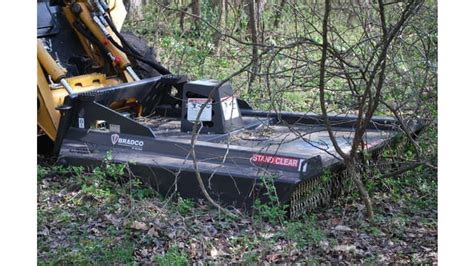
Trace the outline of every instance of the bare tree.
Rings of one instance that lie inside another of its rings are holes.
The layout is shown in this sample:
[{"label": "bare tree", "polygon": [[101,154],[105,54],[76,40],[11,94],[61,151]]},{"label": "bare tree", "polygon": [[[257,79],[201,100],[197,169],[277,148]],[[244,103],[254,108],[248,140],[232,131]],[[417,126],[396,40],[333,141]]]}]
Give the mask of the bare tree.
[{"label": "bare tree", "polygon": [[252,66],[250,75],[249,84],[248,86],[250,91],[250,89],[251,85],[255,79],[256,75],[256,74],[259,70],[258,47],[258,34],[257,30],[256,9],[255,0],[248,0],[249,20],[249,25],[251,37],[252,45]]},{"label": "bare tree", "polygon": [[[326,0],[325,3],[322,31],[322,52],[319,73],[319,96],[321,109],[330,138],[338,154],[342,157],[345,164],[350,175],[353,179],[358,189],[362,199],[365,205],[368,219],[372,221],[374,213],[371,200],[362,180],[362,176],[358,168],[358,160],[357,153],[363,144],[363,137],[372,118],[381,100],[384,86],[388,51],[391,47],[395,38],[400,35],[409,18],[415,14],[423,1],[419,0],[407,1],[400,15],[391,28],[387,24],[385,9],[385,5],[382,0],[378,0],[377,12],[378,12],[380,27],[380,34],[374,36],[372,27],[374,22],[370,20],[369,27],[364,27],[364,37],[369,38],[376,38],[378,41],[374,44],[375,48],[372,52],[364,55],[364,60],[358,60],[360,65],[354,65],[348,62],[346,54],[334,48],[334,45],[330,43],[328,36],[329,34],[329,24],[331,13],[331,0]],[[330,64],[328,58],[329,53],[334,63],[340,66],[338,70],[342,73],[349,84],[356,84],[356,80],[358,81],[359,93],[356,94],[358,107],[357,114],[357,119],[355,123],[355,130],[350,151],[345,153],[339,145],[337,141],[328,118],[328,114],[326,106],[326,81],[328,72],[327,68]],[[348,68],[355,68],[356,71],[349,71]],[[357,45],[362,48],[362,43]],[[363,42],[368,42],[365,38]]]},{"label": "bare tree", "polygon": [[[423,151],[411,137],[409,127],[404,121],[409,117],[430,117],[430,110],[425,104],[426,99],[435,99],[436,87],[436,55],[436,38],[430,37],[436,34],[436,18],[430,8],[426,9],[423,0],[391,1],[333,1],[327,0],[303,7],[300,1],[281,1],[285,6],[285,10],[291,11],[291,29],[273,29],[279,32],[262,32],[263,38],[259,38],[255,0],[243,0],[247,5],[247,10],[251,41],[245,40],[233,35],[236,31],[224,27],[235,27],[236,22],[217,26],[190,13],[185,14],[201,21],[203,25],[225,37],[227,47],[236,48],[244,52],[251,51],[251,60],[244,70],[250,73],[250,79],[240,78],[241,85],[255,83],[253,90],[265,89],[257,92],[264,97],[258,101],[269,103],[272,109],[277,112],[284,108],[287,94],[306,93],[304,109],[297,111],[321,113],[332,143],[335,149],[334,156],[339,158],[344,164],[366,207],[367,217],[372,221],[374,213],[371,199],[364,182],[371,175],[381,177],[389,175],[398,175],[421,164],[434,168],[429,162],[431,158],[422,158]],[[400,120],[400,132],[405,132],[409,143],[414,146],[417,160],[406,163],[396,163],[392,171],[379,172],[367,170],[361,157],[366,145],[365,136],[369,127],[375,125],[370,121],[376,113],[391,114]],[[334,131],[328,117],[330,113],[348,114],[355,115],[353,133],[348,146],[342,147],[337,142],[338,133]],[[429,19],[434,26],[424,25]],[[297,129],[293,127],[292,132],[298,135]],[[419,19],[420,9],[424,11]],[[240,56],[234,60],[242,60]],[[174,9],[183,14],[182,10]],[[299,134],[303,139],[305,134]],[[265,42],[272,39],[272,43]]]}]

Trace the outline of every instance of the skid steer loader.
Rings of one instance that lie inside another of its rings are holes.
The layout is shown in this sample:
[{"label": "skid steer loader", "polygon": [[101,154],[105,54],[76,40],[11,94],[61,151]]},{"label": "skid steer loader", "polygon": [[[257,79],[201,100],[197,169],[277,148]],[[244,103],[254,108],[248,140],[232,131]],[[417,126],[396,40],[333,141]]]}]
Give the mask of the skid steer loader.
[{"label": "skid steer loader", "polygon": [[[109,153],[113,163],[128,163],[134,174],[165,196],[178,192],[182,197],[199,198],[204,197],[195,175],[198,169],[208,194],[219,202],[248,210],[257,198],[264,202],[268,200],[267,189],[261,180],[271,177],[280,203],[289,205],[289,216],[294,217],[324,204],[339,194],[345,168],[333,148],[321,116],[315,114],[282,112],[277,113],[255,110],[246,102],[235,97],[230,83],[211,80],[188,81],[185,76],[174,75],[156,60],[153,50],[141,38],[120,31],[126,13],[122,0],[61,0],[37,0],[37,120],[39,131],[54,144],[53,150],[61,164],[91,166],[100,164]],[[399,132],[396,119],[375,117],[364,136],[367,152],[379,150],[392,141]],[[349,151],[356,117],[331,115],[330,120],[338,142],[344,151]],[[409,124],[414,133],[421,129],[420,123],[413,122]],[[336,173],[328,181],[321,178],[328,170]],[[326,149],[318,149],[322,144]]]}]

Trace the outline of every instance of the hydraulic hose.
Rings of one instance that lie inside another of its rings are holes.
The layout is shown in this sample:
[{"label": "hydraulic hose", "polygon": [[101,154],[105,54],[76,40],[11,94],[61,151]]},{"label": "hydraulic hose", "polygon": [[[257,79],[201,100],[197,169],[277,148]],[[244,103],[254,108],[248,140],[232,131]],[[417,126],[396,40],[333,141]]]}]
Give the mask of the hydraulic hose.
[{"label": "hydraulic hose", "polygon": [[162,75],[171,74],[171,72],[166,68],[160,64],[158,64],[147,59],[141,56],[139,52],[130,45],[120,33],[115,26],[111,20],[108,16],[105,16],[105,18],[112,30],[117,36],[119,38],[123,45],[123,47],[110,37],[107,39],[115,46],[120,50],[129,56],[135,58],[135,59],[147,64],[152,67],[156,70]]},{"label": "hydraulic hose", "polygon": [[[104,44],[97,40],[92,34],[93,33],[88,32],[84,25],[78,21],[73,22],[73,27],[80,33],[89,41],[97,47],[102,55],[102,57],[110,62],[111,60],[108,55],[108,51]],[[108,69],[108,62],[104,62],[105,66],[106,64]]]},{"label": "hydraulic hose", "polygon": [[108,40],[115,46],[120,50],[129,56],[145,63],[149,65],[159,72],[161,75],[171,74],[171,72],[162,66],[151,61],[139,55],[135,54],[129,50],[128,50],[121,46],[111,37],[109,37]]}]

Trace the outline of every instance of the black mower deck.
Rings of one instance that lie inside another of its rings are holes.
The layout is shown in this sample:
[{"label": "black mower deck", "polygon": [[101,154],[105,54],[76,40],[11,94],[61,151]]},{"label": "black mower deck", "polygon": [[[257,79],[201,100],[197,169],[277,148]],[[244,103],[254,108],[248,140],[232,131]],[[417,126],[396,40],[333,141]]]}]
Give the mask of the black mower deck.
[{"label": "black mower deck", "polygon": [[[240,108],[242,127],[223,133],[200,133],[195,144],[196,159],[198,170],[194,166],[191,152],[191,132],[181,130],[182,117],[175,115],[150,115],[146,117],[130,118],[105,107],[105,103],[129,90],[122,88],[113,88],[107,93],[89,94],[70,99],[72,108],[63,110],[64,121],[71,121],[65,131],[59,153],[60,161],[66,164],[79,165],[96,165],[101,163],[106,156],[107,152],[111,151],[113,163],[128,163],[133,173],[164,195],[170,195],[177,192],[183,197],[200,198],[204,197],[196,179],[196,170],[200,172],[207,190],[215,200],[241,208],[248,209],[256,199],[267,200],[266,189],[261,179],[273,179],[280,202],[291,206],[291,217],[297,216],[302,208],[311,208],[321,205],[334,195],[330,188],[340,184],[340,177],[323,184],[320,178],[324,171],[341,171],[342,164],[330,140],[321,117],[314,114],[292,113],[271,113]],[[387,145],[398,133],[397,122],[390,118],[374,118],[364,137],[366,148],[369,152]],[[340,147],[345,151],[349,151],[352,139],[355,117],[330,116],[330,120]],[[107,121],[108,126],[101,128],[87,128],[91,121]],[[420,128],[414,122],[412,128],[414,132]],[[323,185],[329,188],[319,190]]]}]

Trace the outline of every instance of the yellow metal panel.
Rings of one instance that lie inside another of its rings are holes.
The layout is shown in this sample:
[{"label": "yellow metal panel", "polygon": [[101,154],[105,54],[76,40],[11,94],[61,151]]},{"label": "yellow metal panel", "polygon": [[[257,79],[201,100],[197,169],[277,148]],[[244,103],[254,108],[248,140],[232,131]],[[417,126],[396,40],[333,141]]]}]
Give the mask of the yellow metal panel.
[{"label": "yellow metal panel", "polygon": [[38,61],[37,62],[37,94],[39,105],[37,116],[38,124],[48,136],[50,139],[55,140],[60,114],[55,108],[56,104],[50,91],[49,85],[46,79],[43,71]]},{"label": "yellow metal panel", "polygon": [[[37,117],[38,124],[53,141],[55,139],[60,117],[60,113],[55,108],[58,106],[63,104],[65,98],[68,94],[64,88],[58,84],[51,86],[47,81],[44,73],[38,61],[37,62],[37,90],[39,105]],[[100,73],[94,73],[90,74],[66,78],[67,82],[73,87],[74,92],[78,93],[98,89],[104,87],[116,85],[121,83],[121,80],[117,78],[111,78],[107,79],[105,75]]]},{"label": "yellow metal panel", "polygon": [[110,11],[112,18],[111,18],[113,21],[118,30],[120,31],[125,20],[127,13],[127,12],[124,5],[122,0],[110,0],[109,3]]},{"label": "yellow metal panel", "polygon": [[48,74],[51,75],[52,79],[56,82],[57,82],[66,75],[66,70],[55,61],[52,57],[47,51],[43,45],[43,43],[38,38],[37,43],[37,57],[40,63],[45,69]]}]

